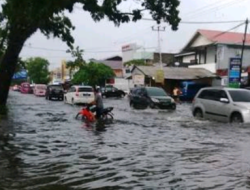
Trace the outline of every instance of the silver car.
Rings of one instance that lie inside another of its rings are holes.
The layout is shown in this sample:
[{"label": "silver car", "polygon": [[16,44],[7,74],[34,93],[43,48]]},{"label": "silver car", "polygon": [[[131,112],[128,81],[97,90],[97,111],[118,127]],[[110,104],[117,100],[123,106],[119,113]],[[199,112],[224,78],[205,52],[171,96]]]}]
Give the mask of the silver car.
[{"label": "silver car", "polygon": [[221,87],[210,87],[208,88],[203,88],[198,92],[193,101],[192,108],[192,112],[194,117],[201,118],[205,118],[219,121],[228,122],[239,122],[250,123],[250,91],[243,89],[237,89]]}]

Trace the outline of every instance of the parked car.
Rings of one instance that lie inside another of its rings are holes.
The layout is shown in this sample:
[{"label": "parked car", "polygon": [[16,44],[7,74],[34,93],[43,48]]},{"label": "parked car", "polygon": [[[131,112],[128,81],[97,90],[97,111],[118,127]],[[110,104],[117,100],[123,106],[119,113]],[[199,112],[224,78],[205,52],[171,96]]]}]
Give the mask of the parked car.
[{"label": "parked car", "polygon": [[221,121],[226,122],[243,122],[250,123],[250,91],[243,89],[239,89],[220,87],[211,87],[209,88],[204,88],[199,91],[193,101],[192,108],[192,112],[195,117],[200,118],[204,118]]},{"label": "parked car", "polygon": [[65,103],[76,104],[87,104],[93,102],[95,98],[94,91],[94,89],[90,86],[79,86],[73,85],[64,96],[64,101]]},{"label": "parked car", "polygon": [[199,83],[191,81],[185,81],[181,83],[181,91],[182,93],[179,98],[180,98],[181,101],[192,101],[196,94],[197,94],[199,90],[205,87],[209,87],[210,85],[203,83]]},{"label": "parked car", "polygon": [[45,96],[46,94],[46,88],[47,86],[43,84],[38,84],[34,85],[34,87],[33,92],[35,96]]},{"label": "parked car", "polygon": [[32,90],[30,86],[30,83],[25,82],[23,83],[22,83],[20,88],[20,92],[25,94],[29,94]]},{"label": "parked car", "polygon": [[50,100],[54,98],[55,98],[62,101],[64,96],[64,90],[62,86],[63,85],[48,85],[46,89],[45,98]]},{"label": "parked car", "polygon": [[101,90],[102,96],[107,98],[110,97],[123,97],[127,94],[122,90],[118,89],[112,86],[107,86],[105,87],[101,87]]},{"label": "parked car", "polygon": [[175,110],[176,108],[176,104],[173,98],[170,97],[162,88],[154,87],[138,87],[131,91],[130,100],[130,106],[136,108],[144,108],[144,109],[149,107],[153,109],[155,108],[164,109],[170,109]]},{"label": "parked car", "polygon": [[14,91],[19,91],[19,89],[18,85],[14,85],[12,89]]}]

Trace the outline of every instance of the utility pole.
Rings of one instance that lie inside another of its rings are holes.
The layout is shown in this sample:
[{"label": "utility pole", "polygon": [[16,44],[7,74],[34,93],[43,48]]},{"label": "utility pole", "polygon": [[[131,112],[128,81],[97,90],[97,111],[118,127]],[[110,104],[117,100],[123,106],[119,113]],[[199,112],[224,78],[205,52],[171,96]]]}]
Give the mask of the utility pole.
[{"label": "utility pole", "polygon": [[166,28],[165,26],[163,27],[159,26],[155,28],[156,27],[152,26],[152,30],[155,31],[159,32],[158,33],[158,44],[159,58],[160,65],[161,69],[163,68],[162,63],[162,58],[161,49],[161,45],[160,32],[164,32]]},{"label": "utility pole", "polygon": [[248,17],[245,22],[245,30],[244,35],[242,48],[241,57],[240,71],[239,75],[240,73],[239,80],[240,84],[241,84],[241,80],[242,76],[241,78],[242,71],[243,59],[243,57],[245,46],[246,38],[248,26],[249,20],[248,22]]}]

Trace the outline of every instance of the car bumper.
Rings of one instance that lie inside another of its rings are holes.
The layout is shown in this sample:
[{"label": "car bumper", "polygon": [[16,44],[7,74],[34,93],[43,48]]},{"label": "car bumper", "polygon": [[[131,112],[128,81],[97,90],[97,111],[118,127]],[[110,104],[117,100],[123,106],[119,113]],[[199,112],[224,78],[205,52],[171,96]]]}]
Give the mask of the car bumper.
[{"label": "car bumper", "polygon": [[167,104],[161,103],[154,103],[155,108],[162,109],[172,109],[176,107],[176,103],[165,103]]},{"label": "car bumper", "polygon": [[75,100],[74,98],[74,103],[79,104],[86,104],[90,103],[94,101],[94,98],[86,98],[82,99],[80,98],[76,98]]},{"label": "car bumper", "polygon": [[241,113],[243,118],[243,122],[246,123],[250,123],[250,110],[249,112],[247,111],[245,112],[243,112]]},{"label": "car bumper", "polygon": [[52,98],[63,98],[64,96],[64,94],[50,94],[49,96]]}]

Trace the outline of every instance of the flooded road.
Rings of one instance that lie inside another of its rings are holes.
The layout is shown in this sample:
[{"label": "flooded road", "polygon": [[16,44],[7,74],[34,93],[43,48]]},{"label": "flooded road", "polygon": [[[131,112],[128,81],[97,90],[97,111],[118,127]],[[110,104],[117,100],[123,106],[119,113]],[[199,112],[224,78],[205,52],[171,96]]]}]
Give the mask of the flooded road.
[{"label": "flooded road", "polygon": [[14,134],[9,141],[4,141],[4,137],[0,137],[0,190],[44,190],[99,189],[104,190],[129,189],[143,189],[147,190],[160,189],[176,189],[180,190],[191,189],[217,189],[235,189],[239,190],[250,189],[250,125],[234,125],[205,121],[197,121],[191,116],[190,105],[186,104],[179,105],[175,112],[160,112],[153,110],[146,110],[140,111],[131,109],[126,99],[104,99],[105,106],[114,106],[115,121],[104,130],[99,131],[84,127],[83,122],[73,119],[80,107],[68,105],[58,101],[47,101],[43,98],[38,98],[32,95],[23,95],[17,92],[11,92],[9,100],[10,106],[10,115],[8,121],[2,120],[0,129]]}]

